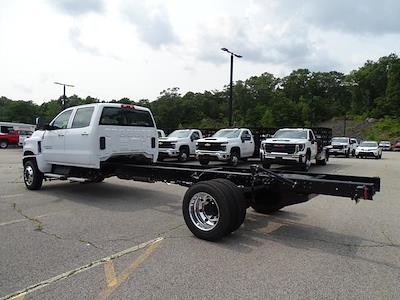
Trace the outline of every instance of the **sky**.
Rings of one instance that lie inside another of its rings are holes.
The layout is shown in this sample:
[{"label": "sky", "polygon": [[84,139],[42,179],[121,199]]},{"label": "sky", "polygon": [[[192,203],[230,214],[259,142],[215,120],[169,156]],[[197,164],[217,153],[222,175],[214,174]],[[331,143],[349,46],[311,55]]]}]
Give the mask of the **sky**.
[{"label": "sky", "polygon": [[368,60],[376,60],[380,57],[400,52],[400,0],[337,0],[333,1],[311,0],[219,0],[192,1],[188,0],[111,0],[0,0],[0,95],[13,99],[32,100],[39,104],[62,95],[62,87],[53,83],[60,82],[75,85],[67,90],[67,95],[77,94],[81,97],[91,96],[107,101],[127,97],[133,100],[146,99],[155,100],[163,90],[178,86],[182,94],[190,91],[221,90],[229,81],[230,62],[228,53],[219,50],[224,47],[243,56],[234,60],[234,80],[242,80],[267,72],[279,77],[287,76],[294,69],[307,68],[313,71],[338,71],[346,73],[361,66]]}]

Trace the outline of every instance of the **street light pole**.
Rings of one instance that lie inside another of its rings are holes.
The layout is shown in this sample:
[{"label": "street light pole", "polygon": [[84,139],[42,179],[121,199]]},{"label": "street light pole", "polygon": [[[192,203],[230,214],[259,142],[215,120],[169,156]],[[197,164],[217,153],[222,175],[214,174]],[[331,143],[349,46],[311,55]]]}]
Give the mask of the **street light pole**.
[{"label": "street light pole", "polygon": [[229,101],[229,126],[231,127],[233,124],[233,60],[234,56],[240,58],[243,56],[234,53],[230,51],[226,48],[221,48],[221,50],[226,52],[230,53],[230,82]]},{"label": "street light pole", "polygon": [[66,104],[66,86],[71,87],[75,87],[72,85],[63,83],[55,82],[53,83],[55,84],[64,86],[63,87],[63,95],[62,108],[64,111]]}]

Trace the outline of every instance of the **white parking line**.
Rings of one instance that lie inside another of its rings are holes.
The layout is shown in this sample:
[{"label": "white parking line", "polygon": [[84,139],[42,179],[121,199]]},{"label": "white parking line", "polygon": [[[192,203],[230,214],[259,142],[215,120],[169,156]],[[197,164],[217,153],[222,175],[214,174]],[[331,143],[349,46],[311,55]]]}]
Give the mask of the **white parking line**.
[{"label": "white parking line", "polygon": [[25,195],[23,194],[12,194],[8,195],[4,195],[0,196],[0,199],[5,199],[19,197]]},{"label": "white parking line", "polygon": [[126,255],[161,241],[164,237],[158,237],[158,238],[142,243],[114,254],[92,262],[85,265],[61,274],[41,282],[30,286],[24,289],[5,296],[0,298],[0,300],[4,300],[13,299],[22,295],[25,295],[32,292],[43,288],[51,284],[65,279],[98,266],[106,262]]},{"label": "white parking line", "polygon": [[[4,226],[13,224],[23,222],[30,221],[29,219],[25,218],[21,219],[18,219],[6,222],[0,223],[0,226]],[[58,214],[57,211],[56,213],[43,214],[43,215],[36,216],[32,217],[35,219],[38,219],[49,216]]]}]

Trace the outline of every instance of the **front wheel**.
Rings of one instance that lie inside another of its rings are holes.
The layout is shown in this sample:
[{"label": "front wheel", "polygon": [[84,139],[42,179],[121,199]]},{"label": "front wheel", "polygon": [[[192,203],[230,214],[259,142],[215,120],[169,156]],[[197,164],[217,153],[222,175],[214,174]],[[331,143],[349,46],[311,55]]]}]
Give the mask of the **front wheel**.
[{"label": "front wheel", "polygon": [[200,159],[202,158],[199,159],[200,165],[205,166],[209,164],[209,160],[205,159]]},{"label": "front wheel", "polygon": [[236,167],[238,165],[240,157],[239,153],[237,151],[233,151],[230,156],[229,165]]},{"label": "front wheel", "polygon": [[6,149],[8,146],[8,141],[6,140],[1,140],[0,143],[0,148],[2,149]]},{"label": "front wheel", "polygon": [[181,148],[179,153],[178,160],[181,162],[186,162],[188,160],[189,156],[189,152],[187,148]]},{"label": "front wheel", "polygon": [[33,160],[29,160],[24,163],[24,182],[26,186],[29,190],[38,190],[41,188],[43,181],[43,173],[39,170],[35,161]]},{"label": "front wheel", "polygon": [[301,165],[301,170],[306,172],[307,171],[309,170],[311,166],[311,162],[310,153],[307,153],[305,159],[305,163],[304,161]]}]

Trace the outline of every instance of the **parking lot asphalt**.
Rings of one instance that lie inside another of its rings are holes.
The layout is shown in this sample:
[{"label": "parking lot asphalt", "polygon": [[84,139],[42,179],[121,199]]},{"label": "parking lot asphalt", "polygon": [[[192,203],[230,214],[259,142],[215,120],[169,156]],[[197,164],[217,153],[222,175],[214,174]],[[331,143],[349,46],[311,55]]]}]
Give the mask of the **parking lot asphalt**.
[{"label": "parking lot asphalt", "polygon": [[194,238],[183,222],[180,203],[187,188],[163,183],[141,183],[110,178],[99,184],[85,184],[61,182],[46,182],[41,191],[27,191],[22,180],[21,149],[7,149],[0,152],[0,298],[31,299],[194,299],[214,298],[231,299],[255,298],[264,299],[308,299],[313,298],[358,299],[400,299],[400,225],[400,153],[384,152],[383,159],[332,158],[327,166],[313,166],[310,172],[382,177],[382,191],[375,195],[374,201],[362,201],[357,205],[349,199],[325,196],[319,196],[306,203],[290,206],[273,215],[260,215],[249,208],[243,227],[215,244]]}]

